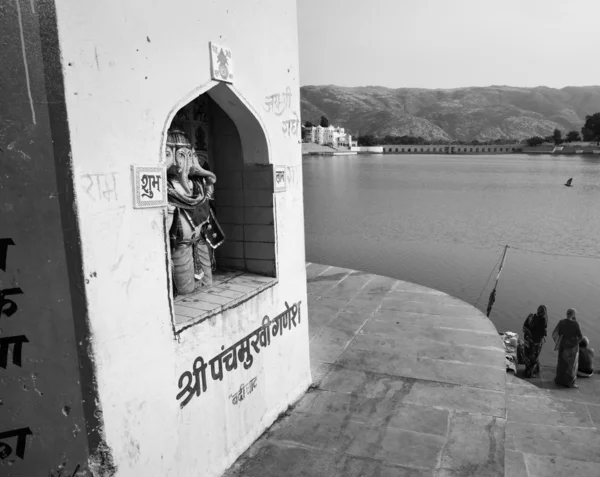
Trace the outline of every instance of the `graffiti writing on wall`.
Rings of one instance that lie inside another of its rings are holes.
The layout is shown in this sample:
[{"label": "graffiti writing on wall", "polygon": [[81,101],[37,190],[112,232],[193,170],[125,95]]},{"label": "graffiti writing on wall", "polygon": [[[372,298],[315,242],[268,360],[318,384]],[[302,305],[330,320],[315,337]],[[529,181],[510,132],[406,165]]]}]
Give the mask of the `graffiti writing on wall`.
[{"label": "graffiti writing on wall", "polygon": [[294,118],[282,121],[282,131],[285,137],[297,137],[300,130],[300,125],[301,127],[300,120],[296,112],[292,112]]},{"label": "graffiti writing on wall", "polygon": [[256,387],[257,386],[256,382],[258,377],[253,377],[248,383],[240,385],[239,390],[229,396],[232,400],[232,404],[236,405],[240,402],[244,400],[247,394],[251,394]]},{"label": "graffiti writing on wall", "polygon": [[[33,433],[28,426],[19,429],[7,430],[9,431],[0,430],[0,460],[8,459],[13,453],[21,459],[24,459],[27,437]],[[0,338],[0,368],[5,369],[8,367],[9,352],[12,347],[12,364],[19,367],[22,367],[22,358],[23,344],[30,342],[25,335],[17,335],[15,336],[4,336]],[[0,289],[0,321],[3,315],[8,318],[12,317],[18,310],[18,305],[12,300],[6,297],[24,294],[21,288],[16,288]],[[4,238],[0,240],[0,264],[3,271],[6,271],[7,255],[9,245],[15,245],[14,241],[10,238]],[[12,446],[5,440],[16,439]]]},{"label": "graffiti writing on wall", "polygon": [[291,108],[291,103],[292,93],[290,87],[286,87],[285,92],[272,94],[265,97],[264,109],[268,112],[273,112],[275,115],[280,116],[288,109]]},{"label": "graffiti writing on wall", "polygon": [[290,185],[297,185],[301,183],[301,169],[299,169],[303,166],[299,165],[301,166],[287,166],[286,169],[286,174],[287,184]]},{"label": "graffiti writing on wall", "polygon": [[221,347],[222,352],[210,360],[207,365],[202,357],[198,356],[194,361],[191,371],[186,371],[179,377],[178,386],[180,390],[176,397],[182,408],[188,404],[194,396],[199,396],[207,390],[207,383],[206,368],[210,365],[210,376],[213,381],[222,381],[224,370],[228,372],[238,368],[238,359],[245,369],[249,369],[254,361],[252,348],[256,354],[260,353],[261,348],[266,348],[270,346],[272,338],[283,335],[285,329],[292,330],[292,323],[295,328],[300,322],[300,309],[301,301],[290,306],[285,302],[286,310],[271,320],[267,314],[263,319],[260,327],[228,348]]},{"label": "graffiti writing on wall", "polygon": [[[286,87],[285,91],[283,92],[272,94],[265,97],[264,109],[268,112],[273,113],[277,116],[281,116],[291,108],[292,93],[290,87]],[[284,137],[298,137],[301,125],[300,120],[296,112],[292,111],[293,117],[282,121],[282,130]]]},{"label": "graffiti writing on wall", "polygon": [[111,172],[113,173],[106,173],[86,174],[82,175],[82,179],[87,182],[84,189],[87,195],[94,201],[105,201],[109,202],[118,200],[117,189],[117,181],[116,177],[117,173]]}]

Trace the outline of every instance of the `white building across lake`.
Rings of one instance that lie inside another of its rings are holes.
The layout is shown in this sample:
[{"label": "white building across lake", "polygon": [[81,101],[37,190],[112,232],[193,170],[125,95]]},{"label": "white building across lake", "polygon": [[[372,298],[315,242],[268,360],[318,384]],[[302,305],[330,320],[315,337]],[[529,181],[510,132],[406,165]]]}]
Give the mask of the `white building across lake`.
[{"label": "white building across lake", "polygon": [[322,145],[329,145],[335,147],[351,147],[352,143],[352,136],[348,133],[345,132],[345,128],[332,126],[324,127],[319,125],[310,127],[302,126],[302,137],[304,142],[310,142]]}]

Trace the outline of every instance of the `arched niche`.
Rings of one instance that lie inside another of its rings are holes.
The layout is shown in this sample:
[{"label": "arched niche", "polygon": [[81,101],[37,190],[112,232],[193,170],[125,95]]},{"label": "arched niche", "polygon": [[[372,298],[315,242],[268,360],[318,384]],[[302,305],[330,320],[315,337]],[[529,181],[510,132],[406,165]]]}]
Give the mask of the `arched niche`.
[{"label": "arched niche", "polygon": [[250,107],[243,97],[231,86],[224,83],[220,83],[208,91],[208,94],[231,119],[235,124],[240,135],[244,152],[244,162],[251,164],[269,164],[270,153],[270,149],[265,130],[258,117]]},{"label": "arched niche", "polygon": [[[258,116],[245,99],[233,86],[212,81],[199,89],[197,93],[189,95],[173,110],[165,127],[163,145],[163,161],[167,145],[168,131],[176,129],[183,132],[199,159],[200,165],[216,175],[213,198],[209,201],[214,223],[194,222],[193,213],[181,214],[173,213],[174,202],[170,202],[170,209],[174,222],[167,220],[166,236],[172,282],[175,316],[174,321],[176,332],[217,314],[240,303],[242,296],[245,300],[275,283],[277,274],[276,260],[273,168],[271,164],[269,142],[264,128]],[[179,248],[193,241],[195,272],[194,284],[181,293],[181,270]],[[211,246],[208,234],[212,234],[217,226],[223,233],[226,239],[215,247]],[[232,286],[245,292],[249,286],[253,291],[242,294],[231,293]],[[182,180],[171,174],[170,185]],[[182,237],[182,230],[185,226],[190,235]]]}]

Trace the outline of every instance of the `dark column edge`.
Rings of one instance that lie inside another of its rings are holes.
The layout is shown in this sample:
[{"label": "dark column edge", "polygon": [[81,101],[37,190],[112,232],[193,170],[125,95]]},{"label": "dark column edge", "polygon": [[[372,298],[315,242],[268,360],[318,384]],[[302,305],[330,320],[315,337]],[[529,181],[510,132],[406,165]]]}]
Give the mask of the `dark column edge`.
[{"label": "dark column edge", "polygon": [[39,16],[39,33],[41,42],[45,84],[53,147],[60,212],[63,232],[77,350],[80,375],[80,383],[87,434],[89,458],[89,466],[99,471],[98,475],[113,476],[116,472],[111,452],[104,439],[104,425],[96,378],[96,367],[93,357],[93,343],[87,305],[87,298],[84,283],[81,238],[75,196],[70,134],[66,104],[55,1],[38,2]]}]

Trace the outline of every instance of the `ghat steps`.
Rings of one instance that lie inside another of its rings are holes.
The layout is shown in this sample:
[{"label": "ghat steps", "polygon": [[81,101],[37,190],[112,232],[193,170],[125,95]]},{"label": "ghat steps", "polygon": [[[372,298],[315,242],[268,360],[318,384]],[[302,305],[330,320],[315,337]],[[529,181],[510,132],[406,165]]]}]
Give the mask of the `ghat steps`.
[{"label": "ghat steps", "polygon": [[578,390],[557,389],[552,380],[554,368],[543,368],[540,379],[525,381],[505,372],[504,347],[494,326],[478,309],[447,294],[415,284],[361,272],[309,263],[307,269],[311,361],[314,386],[239,458],[226,477],[334,476],[347,477],[371,476],[450,477],[474,476],[547,477],[570,475],[598,477],[600,467],[600,381],[597,377],[581,382]]}]

